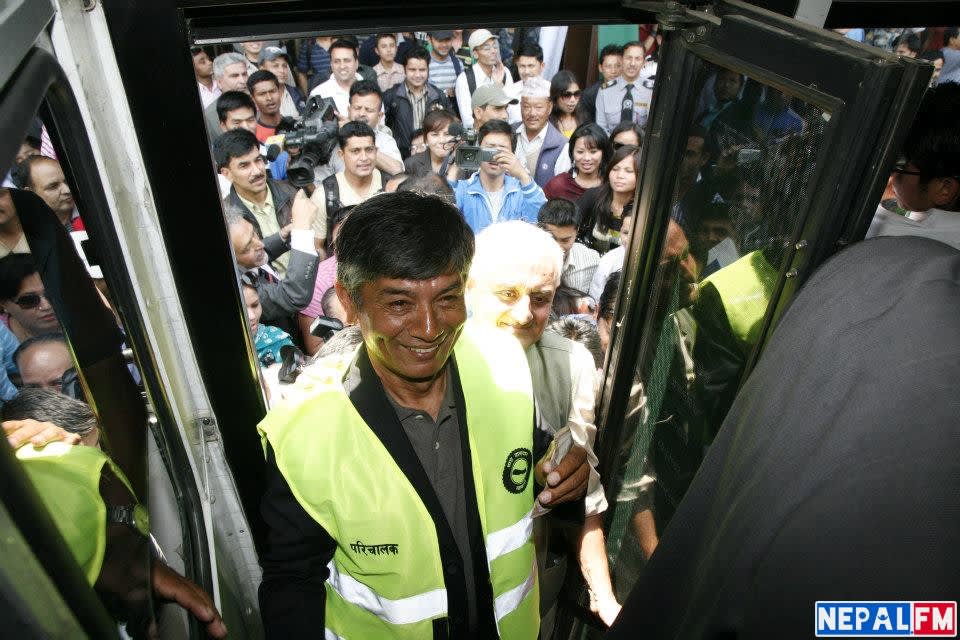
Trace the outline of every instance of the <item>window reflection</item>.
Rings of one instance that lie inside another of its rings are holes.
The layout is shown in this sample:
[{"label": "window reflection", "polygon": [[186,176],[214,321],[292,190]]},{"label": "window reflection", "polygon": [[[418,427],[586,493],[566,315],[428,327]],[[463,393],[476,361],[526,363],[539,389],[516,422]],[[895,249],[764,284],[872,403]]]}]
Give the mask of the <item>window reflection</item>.
[{"label": "window reflection", "polygon": [[727,69],[714,67],[706,72],[695,117],[687,124],[687,137],[655,283],[645,351],[641,354],[628,408],[625,440],[620,453],[620,481],[607,541],[619,594],[628,593],[690,483],[732,403],[750,357],[758,343],[789,244],[808,196],[807,191],[827,114],[779,90]]}]

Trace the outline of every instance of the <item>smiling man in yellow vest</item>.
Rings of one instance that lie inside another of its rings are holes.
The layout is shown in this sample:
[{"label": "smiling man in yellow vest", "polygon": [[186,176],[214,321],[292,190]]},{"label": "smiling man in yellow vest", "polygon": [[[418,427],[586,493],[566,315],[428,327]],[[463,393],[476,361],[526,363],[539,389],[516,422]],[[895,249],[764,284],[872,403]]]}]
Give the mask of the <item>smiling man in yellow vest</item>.
[{"label": "smiling man in yellow vest", "polygon": [[[268,487],[262,508],[269,530],[260,600],[267,637],[536,639],[539,630],[538,591],[532,537],[534,404],[524,351],[509,335],[467,324],[464,291],[474,248],[472,233],[455,207],[438,198],[409,193],[380,194],[356,207],[344,222],[337,243],[337,295],[352,321],[359,325],[364,340],[355,353],[322,359],[303,372],[292,395],[261,422],[268,467]],[[583,496],[589,473],[585,452],[577,447],[547,477],[551,486],[535,498],[548,507]]]}]

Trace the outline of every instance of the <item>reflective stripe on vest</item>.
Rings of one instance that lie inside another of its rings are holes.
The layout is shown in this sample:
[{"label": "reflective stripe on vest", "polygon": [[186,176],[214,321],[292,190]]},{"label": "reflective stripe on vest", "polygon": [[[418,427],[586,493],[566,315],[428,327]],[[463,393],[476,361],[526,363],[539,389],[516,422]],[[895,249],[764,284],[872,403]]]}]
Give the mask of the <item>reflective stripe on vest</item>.
[{"label": "reflective stripe on vest", "polygon": [[344,600],[363,608],[392,624],[408,624],[447,615],[447,594],[445,589],[437,589],[424,593],[394,600],[378,595],[374,590],[345,573],[340,572],[332,560],[328,565],[330,573],[329,584]]},{"label": "reflective stripe on vest", "polygon": [[[271,411],[258,428],[273,448],[278,467],[298,502],[337,542],[326,591],[326,638],[431,638],[435,621],[450,614],[438,535],[432,517],[391,454],[361,417],[345,392],[341,381],[351,362],[325,359],[306,367],[286,401]],[[504,640],[536,640],[539,629],[539,607],[531,529],[534,498],[532,468],[533,396],[525,354],[513,337],[496,330],[472,327],[468,322],[454,349],[463,395],[478,514],[486,548],[497,625]]]}]

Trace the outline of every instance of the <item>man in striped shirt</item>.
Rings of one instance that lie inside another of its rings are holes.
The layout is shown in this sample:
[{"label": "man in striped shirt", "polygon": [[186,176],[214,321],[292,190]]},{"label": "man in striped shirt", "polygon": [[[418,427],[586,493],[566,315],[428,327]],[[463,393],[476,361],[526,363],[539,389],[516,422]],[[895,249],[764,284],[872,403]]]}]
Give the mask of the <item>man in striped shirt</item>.
[{"label": "man in striped shirt", "polygon": [[459,59],[451,53],[454,31],[447,30],[445,31],[434,31],[429,34],[429,39],[431,46],[431,59],[429,65],[429,76],[431,83],[445,93],[448,98],[453,98],[456,79],[462,69],[462,65]]}]

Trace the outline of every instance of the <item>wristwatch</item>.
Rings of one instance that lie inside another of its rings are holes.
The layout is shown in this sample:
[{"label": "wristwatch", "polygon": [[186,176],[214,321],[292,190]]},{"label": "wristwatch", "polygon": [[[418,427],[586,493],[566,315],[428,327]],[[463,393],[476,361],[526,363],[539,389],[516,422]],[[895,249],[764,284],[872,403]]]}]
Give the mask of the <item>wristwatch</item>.
[{"label": "wristwatch", "polygon": [[107,509],[107,523],[113,523],[124,524],[131,527],[144,536],[149,536],[150,532],[150,521],[147,509],[141,503],[130,505],[109,506]]}]

